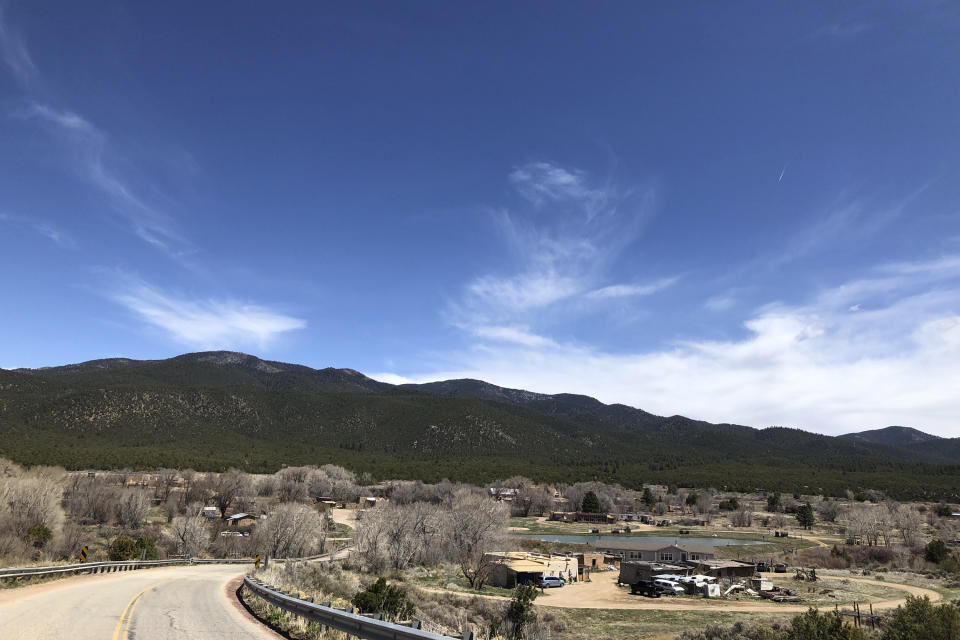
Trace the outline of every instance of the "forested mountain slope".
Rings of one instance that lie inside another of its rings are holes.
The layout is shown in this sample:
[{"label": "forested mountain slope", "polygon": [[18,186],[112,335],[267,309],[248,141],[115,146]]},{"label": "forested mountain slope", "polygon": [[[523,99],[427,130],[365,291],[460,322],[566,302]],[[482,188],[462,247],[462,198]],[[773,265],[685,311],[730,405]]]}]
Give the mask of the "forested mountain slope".
[{"label": "forested mountain slope", "polygon": [[598,478],[630,485],[654,481],[702,486],[838,493],[848,488],[877,488],[904,495],[952,496],[960,483],[960,470],[948,447],[915,448],[846,437],[835,438],[788,428],[755,429],[731,424],[712,424],[679,416],[661,417],[624,405],[606,405],[590,397],[570,394],[548,395],[503,388],[473,379],[398,386],[378,382],[350,369],[315,369],[229,352],[207,352],[154,361],[112,359],[44,369],[0,371],[0,454],[25,463],[63,464],[69,467],[146,467],[169,466],[220,469],[235,466],[254,471],[274,471],[282,465],[334,462],[373,473],[376,477],[443,478],[485,482],[517,473],[555,482]]}]

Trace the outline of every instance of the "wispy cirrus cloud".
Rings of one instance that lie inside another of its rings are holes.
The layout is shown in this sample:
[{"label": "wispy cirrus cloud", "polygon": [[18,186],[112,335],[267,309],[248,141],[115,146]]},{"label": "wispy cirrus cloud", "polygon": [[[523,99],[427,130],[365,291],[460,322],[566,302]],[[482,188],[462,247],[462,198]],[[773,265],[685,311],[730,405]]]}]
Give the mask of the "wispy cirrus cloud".
[{"label": "wispy cirrus cloud", "polygon": [[60,247],[73,248],[76,244],[72,237],[58,226],[50,222],[27,217],[0,212],[0,222],[10,224],[18,227],[27,228],[47,238]]},{"label": "wispy cirrus cloud", "polygon": [[67,150],[66,158],[76,174],[106,197],[112,211],[126,220],[135,234],[146,242],[175,256],[182,254],[186,243],[178,234],[172,218],[148,203],[138,192],[137,187],[109,162],[113,154],[107,133],[76,112],[49,103],[40,98],[36,89],[41,76],[21,35],[10,26],[0,6],[0,51],[6,64],[23,89],[26,106],[15,111],[12,116],[39,123]]},{"label": "wispy cirrus cloud", "polygon": [[509,175],[509,180],[520,195],[539,208],[549,204],[571,204],[581,208],[591,218],[604,208],[615,195],[608,186],[591,186],[585,172],[574,169],[567,169],[548,162],[533,162],[515,168]]},{"label": "wispy cirrus cloud", "polygon": [[23,87],[30,89],[35,83],[39,75],[25,42],[19,32],[10,27],[6,19],[4,6],[0,5],[0,55],[17,80]]},{"label": "wispy cirrus cloud", "polygon": [[228,299],[198,298],[167,292],[136,278],[124,277],[107,296],[126,308],[145,323],[159,330],[176,342],[202,349],[234,349],[252,346],[266,350],[280,335],[307,327],[305,320],[282,313],[258,304]]},{"label": "wispy cirrus cloud", "polygon": [[479,326],[472,329],[473,334],[479,338],[536,348],[560,346],[551,339],[532,333],[527,326]]},{"label": "wispy cirrus cloud", "polygon": [[498,209],[493,216],[507,247],[515,257],[512,271],[480,275],[465,285],[462,295],[448,304],[446,310],[447,320],[478,337],[476,327],[497,326],[535,326],[545,310],[564,304],[569,313],[583,313],[585,306],[581,303],[649,296],[674,284],[677,277],[663,278],[649,282],[604,285],[609,271],[620,255],[639,235],[652,210],[653,190],[621,190],[610,181],[594,181],[585,171],[564,168],[545,161],[516,167],[507,177],[524,203],[513,209]]},{"label": "wispy cirrus cloud", "polygon": [[621,284],[611,285],[590,291],[586,294],[586,298],[597,299],[624,298],[650,296],[673,286],[680,279],[679,275],[674,277],[662,278],[655,281],[643,284]]},{"label": "wispy cirrus cloud", "polygon": [[186,241],[176,232],[173,220],[167,215],[148,204],[137,193],[133,186],[111,167],[107,159],[109,144],[107,134],[77,113],[66,110],[59,110],[48,105],[34,103],[17,114],[21,117],[37,121],[68,148],[71,167],[83,179],[106,197],[112,210],[126,220],[135,234],[147,243],[170,252],[182,250]]}]

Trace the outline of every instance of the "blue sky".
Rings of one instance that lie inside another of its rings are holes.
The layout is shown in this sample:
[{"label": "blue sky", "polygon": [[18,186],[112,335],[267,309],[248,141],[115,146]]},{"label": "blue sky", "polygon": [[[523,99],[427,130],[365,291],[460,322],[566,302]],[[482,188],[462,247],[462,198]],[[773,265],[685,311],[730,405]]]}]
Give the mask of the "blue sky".
[{"label": "blue sky", "polygon": [[233,349],[316,367],[350,367],[388,381],[473,377],[543,392],[578,392],[652,411],[761,426],[783,425],[830,433],[900,424],[960,436],[960,26],[960,7],[951,2],[778,3],[480,3],[250,3],[0,2],[0,197],[0,367],[36,367],[107,357],[160,358],[195,350]]}]

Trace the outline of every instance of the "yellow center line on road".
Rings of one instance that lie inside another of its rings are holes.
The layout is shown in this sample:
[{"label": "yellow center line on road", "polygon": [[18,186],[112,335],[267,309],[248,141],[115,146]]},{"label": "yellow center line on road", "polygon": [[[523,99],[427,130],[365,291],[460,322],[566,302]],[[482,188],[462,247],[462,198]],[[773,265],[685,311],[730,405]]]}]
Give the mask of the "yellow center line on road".
[{"label": "yellow center line on road", "polygon": [[135,595],[127,604],[122,613],[113,633],[112,640],[127,640],[128,636],[129,628],[135,606],[141,597],[147,592],[155,588],[168,580],[163,580],[145,588]]}]

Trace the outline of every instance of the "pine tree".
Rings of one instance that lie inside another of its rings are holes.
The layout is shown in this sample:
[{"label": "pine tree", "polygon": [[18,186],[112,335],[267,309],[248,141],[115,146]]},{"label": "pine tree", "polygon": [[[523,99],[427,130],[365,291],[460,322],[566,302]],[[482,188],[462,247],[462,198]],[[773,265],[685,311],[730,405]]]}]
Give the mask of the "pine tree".
[{"label": "pine tree", "polygon": [[812,507],[809,502],[808,502],[798,508],[796,515],[797,522],[806,529],[810,529],[815,521],[814,513]]},{"label": "pine tree", "polygon": [[584,496],[582,502],[581,511],[585,513],[600,513],[601,511],[599,500],[596,494],[592,491],[588,491]]}]

